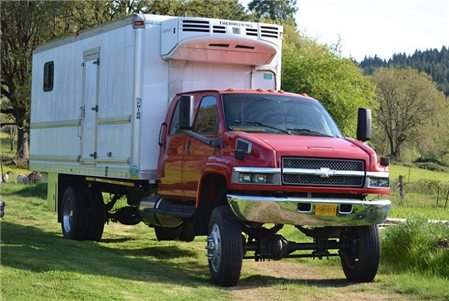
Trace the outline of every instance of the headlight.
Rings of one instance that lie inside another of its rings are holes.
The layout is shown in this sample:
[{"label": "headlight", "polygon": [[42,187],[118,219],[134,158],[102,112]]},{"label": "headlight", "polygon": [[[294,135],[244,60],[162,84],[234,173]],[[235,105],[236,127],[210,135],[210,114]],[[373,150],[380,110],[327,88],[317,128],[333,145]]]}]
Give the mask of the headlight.
[{"label": "headlight", "polygon": [[251,174],[244,173],[240,173],[239,176],[239,182],[242,183],[251,183],[252,181],[252,179]]},{"label": "headlight", "polygon": [[369,188],[389,188],[389,178],[368,178],[369,181],[368,186],[369,184]]},{"label": "headlight", "polygon": [[267,168],[245,167],[237,167],[233,169],[231,182],[234,184],[243,184],[276,185],[280,185],[281,181],[280,170],[279,168]]},{"label": "headlight", "polygon": [[266,183],[267,181],[267,175],[265,174],[254,174],[254,178],[253,179],[255,183]]}]

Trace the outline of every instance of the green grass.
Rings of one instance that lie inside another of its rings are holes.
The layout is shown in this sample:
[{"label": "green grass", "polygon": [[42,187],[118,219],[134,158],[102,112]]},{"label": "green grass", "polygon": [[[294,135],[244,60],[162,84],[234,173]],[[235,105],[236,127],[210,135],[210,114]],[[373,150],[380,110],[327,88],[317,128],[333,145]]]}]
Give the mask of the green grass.
[{"label": "green grass", "polygon": [[[11,151],[9,136],[9,134],[5,133],[0,133],[1,153],[3,161],[4,160],[12,160],[15,156],[15,151]],[[14,147],[16,148],[16,144]]]},{"label": "green grass", "polygon": [[[210,298],[220,300],[229,299],[229,293],[213,286],[209,279],[203,239],[191,244],[176,242],[157,242],[153,230],[142,224],[133,227],[114,224],[108,225],[101,242],[82,242],[63,239],[55,214],[46,210],[45,196],[41,195],[42,184],[30,185],[7,184],[2,186],[2,198],[6,203],[6,215],[1,223],[2,233],[1,241],[2,269],[2,300],[59,300],[63,299],[84,300],[151,300],[172,299],[193,300]],[[33,191],[41,197],[32,197]]]},{"label": "green grass", "polygon": [[[128,226],[112,223],[105,226],[105,232],[100,242],[74,241],[63,238],[55,213],[47,211],[45,197],[45,184],[28,185],[4,184],[2,188],[2,198],[6,203],[6,214],[1,223],[1,288],[2,300],[210,300],[296,300],[300,295],[302,300],[364,299],[369,300],[449,300],[449,279],[439,275],[433,275],[428,271],[424,274],[414,270],[396,270],[383,261],[374,283],[353,284],[345,280],[338,258],[328,260],[294,259],[258,263],[251,260],[244,260],[241,279],[237,287],[225,289],[214,286],[210,280],[206,256],[204,237],[197,237],[193,243],[157,241],[153,230],[143,224]],[[303,240],[304,236],[290,226],[286,226],[281,234]]]},{"label": "green grass", "polygon": [[[411,261],[420,259],[412,268],[401,262],[406,244],[415,236],[426,237],[427,226],[421,226],[421,231],[396,229],[399,233],[387,234],[391,230],[382,230],[382,260],[375,282],[356,284],[345,281],[338,257],[333,257],[328,260],[294,259],[258,263],[251,260],[244,260],[241,279],[237,287],[224,289],[214,286],[210,279],[206,256],[204,237],[197,237],[193,243],[157,241],[153,230],[142,224],[131,226],[109,223],[100,242],[72,241],[63,238],[55,213],[46,210],[46,184],[22,185],[12,183],[1,185],[1,199],[6,202],[6,215],[0,223],[1,231],[1,300],[236,300],[449,300],[449,279],[446,270],[435,268],[449,263],[448,249],[434,250],[430,241],[425,248],[419,249],[425,239],[414,241],[414,249]],[[449,174],[394,165],[390,166],[392,185],[400,174],[405,176],[405,198],[401,200],[396,187],[388,197],[393,201],[391,217],[407,218],[411,214],[417,218],[449,220],[449,208],[443,210],[443,204],[436,205],[436,196],[430,184],[420,190],[421,180],[442,182],[442,187],[449,183]],[[304,240],[308,239],[293,227],[287,225],[280,233],[293,240]],[[7,165],[4,170],[12,170],[16,174],[30,172]],[[433,237],[438,237],[438,230],[431,230]],[[2,150],[6,141],[2,134]],[[447,191],[441,191],[444,198]]]},{"label": "green grass", "polygon": [[398,269],[416,272],[445,277],[449,276],[449,226],[442,223],[429,223],[426,219],[413,216],[409,216],[405,222],[389,228],[384,231],[382,241],[383,261],[396,270]]},{"label": "green grass", "polygon": [[404,182],[412,182],[416,181],[420,179],[424,179],[433,180],[437,182],[440,181],[443,183],[449,183],[449,172],[442,172],[434,171],[413,167],[409,167],[401,165],[392,165],[389,167],[390,177],[392,184],[398,183],[399,175],[402,175],[404,179]]}]

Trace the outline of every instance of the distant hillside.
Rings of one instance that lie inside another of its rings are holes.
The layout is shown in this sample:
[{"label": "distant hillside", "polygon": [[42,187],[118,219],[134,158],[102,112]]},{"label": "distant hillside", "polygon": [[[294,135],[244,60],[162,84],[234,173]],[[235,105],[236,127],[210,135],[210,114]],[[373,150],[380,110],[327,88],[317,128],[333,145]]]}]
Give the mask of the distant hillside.
[{"label": "distant hillside", "polygon": [[423,51],[416,50],[413,55],[399,54],[395,54],[388,61],[383,60],[376,56],[372,57],[366,57],[363,61],[359,63],[359,67],[363,69],[364,73],[368,75],[372,74],[377,68],[394,66],[397,67],[410,67],[418,70],[419,71],[423,71],[431,75],[434,81],[437,82],[439,89],[444,92],[446,96],[449,96],[449,51],[444,45],[440,51],[434,49]]}]

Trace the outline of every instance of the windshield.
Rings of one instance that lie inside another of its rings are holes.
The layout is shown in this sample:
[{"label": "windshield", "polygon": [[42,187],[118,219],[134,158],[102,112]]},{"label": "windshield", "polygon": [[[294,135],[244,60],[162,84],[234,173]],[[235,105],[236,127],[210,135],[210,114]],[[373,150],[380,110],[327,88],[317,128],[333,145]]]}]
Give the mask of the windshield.
[{"label": "windshield", "polygon": [[285,95],[277,95],[255,94],[241,93],[243,94],[225,94],[222,96],[225,116],[225,120],[228,130],[251,132],[276,133],[282,133],[292,135],[306,135],[336,137],[341,137],[341,133],[328,113],[320,103],[315,100],[304,97]]}]

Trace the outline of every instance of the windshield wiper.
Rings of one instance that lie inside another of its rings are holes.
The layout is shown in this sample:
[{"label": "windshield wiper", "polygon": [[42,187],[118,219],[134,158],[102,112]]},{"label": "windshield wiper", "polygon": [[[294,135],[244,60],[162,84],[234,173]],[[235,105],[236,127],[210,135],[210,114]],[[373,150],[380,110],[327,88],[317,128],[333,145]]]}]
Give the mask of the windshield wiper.
[{"label": "windshield wiper", "polygon": [[289,135],[293,135],[290,131],[281,129],[268,124],[263,123],[256,121],[239,120],[235,120],[236,123],[247,124],[249,124],[257,126],[261,126],[276,130]]},{"label": "windshield wiper", "polygon": [[292,131],[299,132],[301,134],[305,134],[315,136],[333,137],[335,136],[325,134],[320,132],[315,131],[305,128],[287,128],[288,131]]}]

